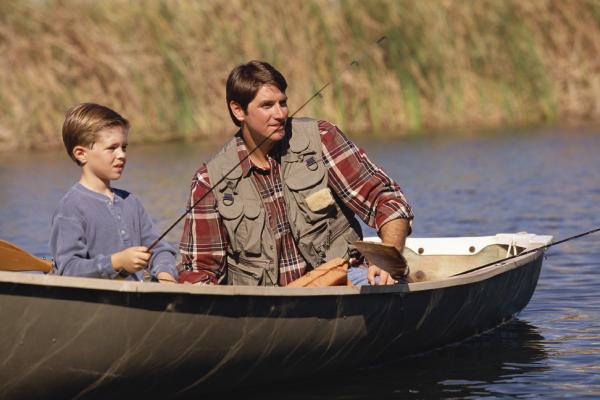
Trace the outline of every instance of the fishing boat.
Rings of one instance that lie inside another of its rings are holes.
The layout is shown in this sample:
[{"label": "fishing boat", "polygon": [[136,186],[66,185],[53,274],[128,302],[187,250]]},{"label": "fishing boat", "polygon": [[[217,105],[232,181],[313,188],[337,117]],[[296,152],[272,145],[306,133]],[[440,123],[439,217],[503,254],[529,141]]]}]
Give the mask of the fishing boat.
[{"label": "fishing boat", "polygon": [[527,305],[537,284],[545,247],[553,237],[522,233],[479,237],[447,238],[408,238],[404,255],[410,267],[409,281],[389,286],[345,286],[314,288],[172,285],[146,282],[116,281],[13,272],[0,272],[0,377],[0,398],[112,398],[140,396],[185,398],[245,386],[261,386],[304,376],[348,369],[424,352],[457,342],[493,328],[510,319]]}]

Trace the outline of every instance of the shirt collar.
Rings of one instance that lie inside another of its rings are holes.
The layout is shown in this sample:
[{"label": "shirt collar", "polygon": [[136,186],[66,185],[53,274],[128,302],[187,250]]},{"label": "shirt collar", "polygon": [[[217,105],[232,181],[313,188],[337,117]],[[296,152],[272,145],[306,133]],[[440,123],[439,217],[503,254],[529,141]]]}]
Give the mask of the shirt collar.
[{"label": "shirt collar", "polygon": [[[235,135],[236,143],[236,147],[238,152],[238,156],[241,161],[240,165],[242,169],[242,176],[246,177],[251,174],[254,170],[261,171],[265,172],[253,164],[248,156],[249,152],[247,147],[242,137],[241,130]],[[275,145],[268,155],[269,158],[273,158],[279,161],[285,140],[281,140]]]},{"label": "shirt collar", "polygon": [[79,182],[74,185],[74,189],[86,195],[96,199],[103,202],[110,201],[117,202],[125,199],[128,197],[129,193],[123,190],[118,189],[114,188],[110,188],[113,195],[113,199],[104,194],[99,193],[91,190],[86,187]]}]

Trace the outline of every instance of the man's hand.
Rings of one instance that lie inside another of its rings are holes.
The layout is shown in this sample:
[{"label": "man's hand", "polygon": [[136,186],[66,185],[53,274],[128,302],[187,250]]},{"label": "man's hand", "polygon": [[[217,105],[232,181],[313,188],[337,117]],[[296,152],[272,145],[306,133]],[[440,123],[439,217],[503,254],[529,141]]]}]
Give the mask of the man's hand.
[{"label": "man's hand", "polygon": [[133,274],[147,267],[151,254],[146,246],[134,246],[113,254],[111,258],[113,269],[118,270],[122,269]]},{"label": "man's hand", "polygon": [[[370,285],[393,285],[399,282],[391,277],[389,273],[374,265],[370,265],[368,268],[368,281]],[[379,282],[376,282],[375,277],[379,275]]]}]

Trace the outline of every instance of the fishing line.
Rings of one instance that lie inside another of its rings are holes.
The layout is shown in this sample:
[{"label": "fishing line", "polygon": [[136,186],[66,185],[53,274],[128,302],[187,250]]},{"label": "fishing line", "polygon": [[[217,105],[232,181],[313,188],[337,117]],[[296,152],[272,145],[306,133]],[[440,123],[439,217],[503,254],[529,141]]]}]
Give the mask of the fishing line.
[{"label": "fishing line", "polygon": [[[148,248],[149,251],[156,246],[182,219],[186,217],[188,213],[210,193],[218,186],[234,171],[259,148],[272,137],[271,136],[277,132],[276,130],[259,142],[258,145],[253,149],[232,168],[215,183],[210,187],[208,191],[204,194],[190,206],[186,209],[184,213],[163,232]],[[299,107],[295,112],[288,116],[286,123],[292,118],[316,97],[320,97],[322,92],[334,82],[345,72],[351,68],[360,66],[361,62],[367,57],[369,49],[375,45],[380,45],[387,40],[387,36],[382,36],[371,44],[362,52],[360,57],[351,61],[337,76],[329,81],[324,85]]]},{"label": "fishing line", "polygon": [[451,277],[463,275],[472,272],[494,265],[505,262],[509,260],[529,254],[542,250],[545,250],[553,246],[572,240],[598,232],[600,228],[595,228],[595,229],[566,238],[555,242],[552,242],[546,245],[536,248],[496,261],[487,264],[450,276]]}]

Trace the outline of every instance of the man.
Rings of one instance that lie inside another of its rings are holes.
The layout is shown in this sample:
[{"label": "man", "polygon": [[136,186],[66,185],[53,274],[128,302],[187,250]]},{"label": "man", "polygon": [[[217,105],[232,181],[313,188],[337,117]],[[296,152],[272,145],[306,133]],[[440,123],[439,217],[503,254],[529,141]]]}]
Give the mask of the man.
[{"label": "man", "polygon": [[[226,96],[231,119],[241,129],[216,156],[198,170],[192,182],[190,206],[205,196],[188,214],[180,246],[182,258],[180,281],[193,283],[285,286],[315,267],[336,257],[349,257],[353,242],[363,237],[355,215],[377,230],[383,242],[403,249],[413,214],[399,186],[393,181],[331,123],[304,118],[288,118],[287,83],[282,74],[266,62],[252,61],[232,69],[227,81]],[[349,276],[366,275],[370,284],[392,284],[397,282],[376,266],[350,268]],[[214,183],[215,189],[207,194]]]}]

